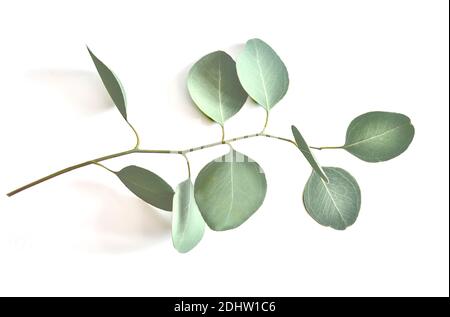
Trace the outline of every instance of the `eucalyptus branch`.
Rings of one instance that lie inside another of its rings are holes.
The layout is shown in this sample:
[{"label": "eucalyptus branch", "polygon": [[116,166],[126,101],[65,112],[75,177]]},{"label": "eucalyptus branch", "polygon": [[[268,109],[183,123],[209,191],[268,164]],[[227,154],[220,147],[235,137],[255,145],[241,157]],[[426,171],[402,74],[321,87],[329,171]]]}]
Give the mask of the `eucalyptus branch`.
[{"label": "eucalyptus branch", "polygon": [[[114,73],[88,49],[100,77],[113,102],[136,136],[136,142],[133,149],[100,157],[68,167],[41,178],[8,193],[9,197],[58,176],[89,165],[96,165],[116,175],[133,194],[151,205],[163,210],[173,211],[172,240],[175,248],[181,252],[187,252],[197,245],[203,236],[205,226],[217,231],[233,229],[247,221],[263,204],[267,190],[267,181],[262,167],[255,161],[232,147],[231,143],[257,137],[271,138],[295,145],[313,170],[304,188],[302,200],[309,215],[321,225],[342,230],[353,224],[357,219],[361,205],[361,192],[357,182],[350,173],[339,167],[322,167],[310,150],[343,149],[365,162],[377,162],[390,160],[404,152],[413,140],[415,129],[408,117],[398,113],[375,111],[359,115],[348,125],[345,146],[310,147],[296,126],[291,127],[294,140],[265,133],[269,120],[269,112],[286,94],[289,84],[287,68],[276,52],[266,43],[259,39],[250,39],[236,61],[224,51],[216,51],[201,58],[190,69],[187,80],[188,91],[196,107],[208,117],[221,126],[221,138],[219,142],[178,150],[141,149],[139,135],[135,128],[128,122],[125,93],[119,80]],[[177,185],[175,189],[157,174],[135,165],[127,166],[118,171],[113,171],[100,162],[136,153],[159,154],[174,154],[183,156],[187,166],[188,178]],[[225,121],[235,115],[244,105],[249,96],[259,105],[265,109],[265,123],[260,133],[245,135],[225,140]],[[226,143],[230,148],[228,153],[211,161],[200,170],[193,183],[188,153],[218,146]]]}]

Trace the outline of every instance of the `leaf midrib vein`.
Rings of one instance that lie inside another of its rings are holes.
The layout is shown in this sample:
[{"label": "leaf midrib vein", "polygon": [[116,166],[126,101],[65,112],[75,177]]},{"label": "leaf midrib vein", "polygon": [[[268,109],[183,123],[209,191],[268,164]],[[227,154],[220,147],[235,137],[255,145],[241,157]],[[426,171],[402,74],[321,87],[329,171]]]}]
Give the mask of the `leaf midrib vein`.
[{"label": "leaf midrib vein", "polygon": [[144,185],[141,185],[141,183],[139,183],[129,180],[127,180],[129,184],[133,185],[137,187],[145,190],[152,193],[158,193],[153,190],[152,191],[152,187],[148,187]]},{"label": "leaf midrib vein", "polygon": [[259,52],[256,42],[255,44],[256,62],[258,67],[258,71],[261,81],[265,98],[266,103],[266,107],[269,107],[269,103],[267,90],[265,80],[263,75],[259,57]]},{"label": "leaf midrib vein", "polygon": [[346,227],[347,225],[347,223],[342,214],[333,197],[333,196],[324,180],[320,179],[328,194],[339,216],[343,222]]},{"label": "leaf midrib vein", "polygon": [[222,100],[222,81],[221,66],[221,62],[219,59],[218,76],[218,91],[219,105],[219,109],[221,118],[221,122],[223,125],[224,121],[223,109]]},{"label": "leaf midrib vein", "polygon": [[231,216],[234,202],[234,185],[233,166],[233,162],[231,162],[230,165],[230,185],[231,189],[230,194],[230,200],[231,200],[229,209],[227,213],[227,218],[226,216],[225,224],[227,224]]},{"label": "leaf midrib vein", "polygon": [[396,130],[408,125],[410,125],[410,123],[406,123],[408,124],[403,124],[385,131],[384,132],[373,136],[348,145],[346,145],[342,148],[346,149],[352,147],[356,145],[370,141],[370,140],[378,138],[383,136]]}]

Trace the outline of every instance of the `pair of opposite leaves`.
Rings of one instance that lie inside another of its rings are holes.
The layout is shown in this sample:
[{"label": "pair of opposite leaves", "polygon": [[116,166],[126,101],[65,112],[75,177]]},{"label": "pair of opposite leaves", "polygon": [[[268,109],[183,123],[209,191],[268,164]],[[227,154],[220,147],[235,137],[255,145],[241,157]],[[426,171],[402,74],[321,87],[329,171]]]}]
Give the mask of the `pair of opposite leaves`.
[{"label": "pair of opposite leaves", "polygon": [[[232,149],[227,155],[213,161],[203,168],[197,178],[195,188],[189,179],[179,185],[175,191],[167,183],[154,173],[135,166],[127,167],[117,173],[122,182],[136,195],[156,207],[167,210],[174,210],[173,228],[172,232],[175,247],[180,251],[188,251],[200,241],[204,228],[202,217],[213,230],[225,230],[235,228],[247,220],[261,205],[264,199],[267,186],[264,174],[258,164],[242,154]],[[289,82],[286,67],[272,48],[258,38],[247,42],[244,52],[239,56],[236,64],[228,54],[219,51],[209,54],[198,61],[189,72],[188,87],[192,98],[201,111],[209,117],[223,126],[225,121],[239,111],[247,98],[247,93],[268,111],[285,95]],[[299,148],[313,168],[313,172],[304,190],[304,204],[309,214],[319,223],[338,229],[344,229],[355,222],[360,206],[360,190],[354,178],[347,172],[339,168],[327,167],[322,169],[314,158],[305,141],[294,126],[293,135]],[[375,162],[388,160],[402,153],[409,146],[414,134],[414,129],[407,117],[401,114],[382,112],[371,112],[354,119],[348,128],[345,145],[340,147],[366,161]],[[118,78],[89,50],[95,65],[106,88],[123,117],[127,120],[125,94]]]},{"label": "pair of opposite leaves", "polygon": [[188,89],[191,97],[199,109],[208,117],[223,126],[226,120],[230,118],[240,110],[249,96],[268,111],[282,99],[288,90],[289,80],[288,72],[285,65],[275,51],[266,43],[259,39],[252,39],[247,42],[243,51],[238,57],[236,62],[226,52],[218,51],[206,55],[193,65],[188,76]]}]

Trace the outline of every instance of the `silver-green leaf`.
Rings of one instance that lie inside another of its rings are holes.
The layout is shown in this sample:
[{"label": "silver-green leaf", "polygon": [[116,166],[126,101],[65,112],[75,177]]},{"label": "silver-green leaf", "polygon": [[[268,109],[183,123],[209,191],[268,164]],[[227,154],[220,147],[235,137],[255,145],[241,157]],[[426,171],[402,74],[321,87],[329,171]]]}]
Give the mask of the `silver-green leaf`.
[{"label": "silver-green leaf", "polygon": [[339,230],[343,230],[354,223],[358,216],[361,204],[361,194],[360,189],[355,179],[346,171],[340,168],[332,167],[323,167],[324,170],[329,180],[327,184],[314,170],[312,173],[305,187],[303,195],[303,201],[306,209],[310,216],[321,225],[327,226]]},{"label": "silver-green leaf", "polygon": [[89,53],[99,74],[102,81],[112,100],[125,120],[127,120],[126,101],[125,93],[120,81],[116,75],[99,59],[95,56],[91,50],[87,47]]},{"label": "silver-green leaf", "polygon": [[171,186],[159,176],[152,172],[137,166],[132,165],[124,168],[116,173],[116,174],[126,187],[138,197],[150,204],[156,207],[164,210],[171,211],[172,209],[174,192]]},{"label": "silver-green leaf", "polygon": [[190,179],[188,179],[179,184],[176,189],[173,201],[172,230],[172,239],[175,249],[182,253],[186,253],[195,247],[201,240],[204,234],[205,227],[205,223],[195,201],[194,194],[194,187]]},{"label": "silver-green leaf", "polygon": [[361,159],[368,162],[375,162],[386,161],[396,157],[402,153],[408,148],[414,137],[415,131],[410,119],[403,114],[387,112],[378,112],[370,112],[359,116],[352,121],[347,130],[346,141],[343,148],[352,154]]},{"label": "silver-green leaf", "polygon": [[208,226],[213,230],[220,231],[236,228],[246,221],[252,215],[253,215],[262,204],[266,195],[267,187],[265,175],[261,167],[254,161],[245,155],[236,151],[231,149],[229,153],[210,162],[200,171],[195,182],[194,191],[195,199],[202,215]]},{"label": "silver-green leaf", "polygon": [[226,120],[233,116],[241,109],[247,98],[247,94],[242,87],[237,76],[235,61],[226,53],[222,51],[216,51],[205,56],[195,63],[189,72],[188,77],[187,84],[190,95],[197,107],[207,116],[223,126]]},{"label": "silver-green leaf", "polygon": [[243,52],[238,57],[236,63],[237,71],[241,84],[249,95],[253,99],[267,110],[269,110],[279,102],[285,95],[288,89],[289,83],[289,76],[285,65],[275,51],[266,43],[259,39],[252,39],[247,42]]},{"label": "silver-green leaf", "polygon": [[298,148],[305,157],[313,169],[323,180],[327,182],[329,181],[321,166],[318,163],[305,140],[299,131],[295,126],[291,127],[294,138]]}]

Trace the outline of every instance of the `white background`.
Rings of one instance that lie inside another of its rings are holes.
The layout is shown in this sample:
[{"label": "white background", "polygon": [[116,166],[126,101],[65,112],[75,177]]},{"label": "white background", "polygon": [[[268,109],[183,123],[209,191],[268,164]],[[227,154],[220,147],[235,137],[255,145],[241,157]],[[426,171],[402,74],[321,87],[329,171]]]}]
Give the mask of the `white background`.
[{"label": "white background", "polygon": [[[170,213],[156,210],[135,198],[114,176],[95,166],[86,167],[9,198],[2,194],[0,200],[0,295],[163,295],[181,296],[210,295],[249,296],[382,295],[449,295],[449,279],[448,138],[449,126],[448,1],[192,1],[75,1],[4,1],[0,5],[1,48],[0,52],[1,122],[0,190],[1,194],[68,165],[131,148],[134,137],[109,100],[85,48],[85,43],[118,74],[127,92],[129,119],[140,132],[144,148],[180,149],[219,140],[220,128],[208,122],[190,102],[185,85],[188,68],[205,54],[222,48],[235,57],[247,39],[258,37],[269,43],[286,63],[291,79],[288,95],[272,110],[268,132],[290,138],[290,124],[297,125],[312,146],[342,145],[348,123],[358,115],[373,109],[406,113],[416,126],[416,136],[409,150],[395,160],[377,164],[367,164],[340,150],[316,153],[322,165],[344,167],[357,178],[363,193],[362,209],[355,225],[342,232],[319,226],[304,211],[301,194],[310,172],[307,162],[292,145],[268,139],[252,139],[234,145],[264,166],[268,181],[268,192],[263,207],[239,229],[220,233],[208,231],[199,246],[187,255],[178,254],[172,247],[170,236]],[[184,158],[174,155],[136,155],[106,163],[116,170],[132,162],[160,174],[174,186],[186,177]],[[260,131],[264,118],[263,109],[249,104],[225,125],[228,137]],[[209,161],[228,150],[225,146],[190,154],[194,175]]]}]

